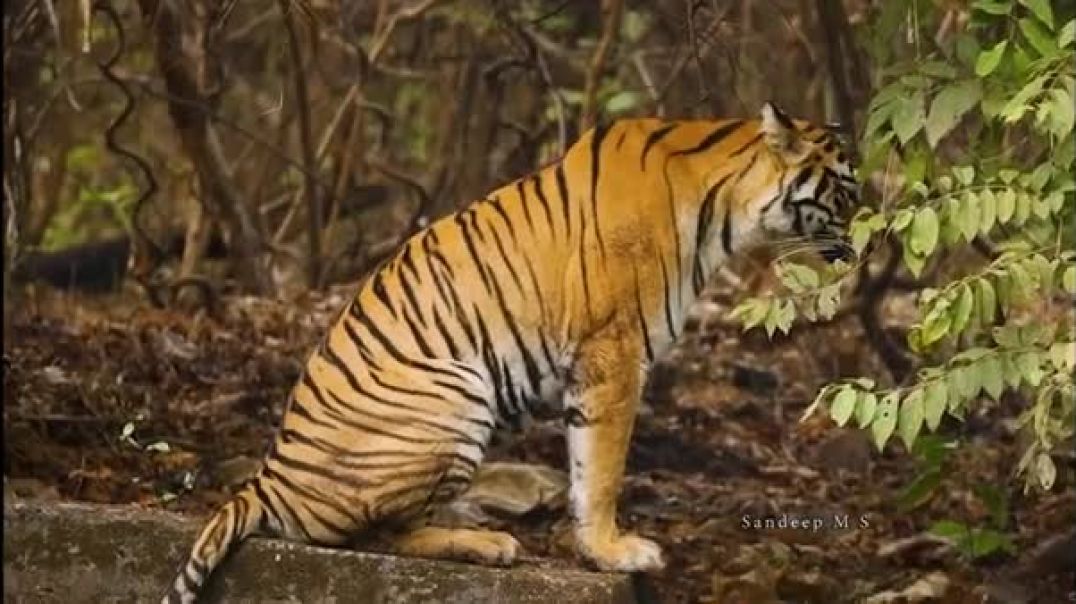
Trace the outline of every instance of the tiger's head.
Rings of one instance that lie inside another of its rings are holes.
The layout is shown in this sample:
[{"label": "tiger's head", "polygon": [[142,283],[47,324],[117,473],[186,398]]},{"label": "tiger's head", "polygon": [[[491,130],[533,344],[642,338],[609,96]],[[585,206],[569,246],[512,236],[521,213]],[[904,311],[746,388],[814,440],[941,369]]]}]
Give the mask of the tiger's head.
[{"label": "tiger's head", "polygon": [[772,103],[766,103],[761,110],[760,134],[780,175],[778,187],[767,194],[759,215],[761,229],[771,241],[806,240],[829,262],[852,259],[856,256],[847,238],[848,223],[860,203],[858,186],[850,160],[830,131],[800,120],[792,120]]}]

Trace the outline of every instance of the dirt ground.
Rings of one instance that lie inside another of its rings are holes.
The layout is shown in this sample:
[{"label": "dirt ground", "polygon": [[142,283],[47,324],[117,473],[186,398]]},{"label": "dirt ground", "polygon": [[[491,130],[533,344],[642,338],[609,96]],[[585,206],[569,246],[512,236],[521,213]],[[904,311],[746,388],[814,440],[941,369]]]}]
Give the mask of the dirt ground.
[{"label": "dirt ground", "polygon": [[[720,296],[702,307],[693,330],[654,371],[631,449],[628,477],[620,505],[621,524],[662,543],[669,568],[645,582],[657,602],[964,602],[1073,602],[1073,561],[1049,539],[1072,530],[1076,499],[1069,469],[1051,493],[1026,495],[1012,473],[1022,449],[1011,422],[1016,407],[982,406],[964,422],[944,423],[944,436],[962,443],[947,461],[942,483],[925,502],[909,511],[898,506],[899,496],[921,469],[916,459],[895,442],[879,454],[860,431],[836,429],[824,417],[798,421],[819,383],[838,376],[883,373],[852,321],[822,328],[806,326],[772,342],[718,320],[727,309]],[[238,297],[225,298],[221,317],[149,308],[131,295],[83,297],[41,290],[23,293],[4,341],[5,496],[129,504],[204,514],[227,498],[228,488],[254,471],[306,352],[351,290],[345,287],[285,303]],[[985,527],[992,513],[974,491],[987,483],[1001,485],[1009,506],[1002,519],[1016,549],[969,561],[956,549],[923,534],[938,519]],[[531,556],[572,558],[563,512],[551,504],[504,522],[522,540]],[[546,421],[494,448],[493,458],[565,467],[566,452],[557,421]],[[782,517],[824,520],[823,529],[746,527],[753,519]],[[850,519],[848,528],[833,524],[833,517]]]}]

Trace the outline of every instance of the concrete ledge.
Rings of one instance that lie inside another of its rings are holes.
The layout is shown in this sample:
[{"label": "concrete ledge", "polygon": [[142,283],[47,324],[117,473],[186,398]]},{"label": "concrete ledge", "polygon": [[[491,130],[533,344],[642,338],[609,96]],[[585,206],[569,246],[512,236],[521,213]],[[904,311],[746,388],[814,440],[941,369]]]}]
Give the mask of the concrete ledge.
[{"label": "concrete ledge", "polygon": [[[528,566],[504,569],[313,547],[265,539],[251,539],[238,549],[210,581],[205,602],[460,603],[514,603],[631,604],[636,602],[630,576]],[[4,507],[4,602],[156,602],[191,544],[199,522],[168,513],[148,511],[134,506],[98,506],[75,504],[43,505],[17,501]]]}]

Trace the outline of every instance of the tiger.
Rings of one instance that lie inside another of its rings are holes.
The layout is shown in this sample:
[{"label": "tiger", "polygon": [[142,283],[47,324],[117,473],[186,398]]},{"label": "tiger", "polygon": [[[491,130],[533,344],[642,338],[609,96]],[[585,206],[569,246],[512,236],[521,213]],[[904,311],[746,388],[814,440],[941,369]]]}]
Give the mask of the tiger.
[{"label": "tiger", "polygon": [[678,120],[623,118],[590,128],[556,161],[497,190],[415,233],[359,284],[305,364],[258,472],[210,517],[162,601],[193,602],[209,576],[236,544],[254,534],[339,548],[375,527],[391,526],[391,550],[401,555],[460,560],[489,565],[510,565],[521,555],[522,545],[508,532],[432,525],[431,513],[466,492],[494,434],[524,424],[538,407],[552,405],[564,420],[569,463],[568,504],[576,550],[590,567],[603,571],[646,572],[663,568],[663,550],[654,541],[619,530],[615,515],[633,425],[648,369],[680,335],[688,307],[723,261],[760,246],[793,239],[812,242],[826,260],[855,257],[846,235],[850,216],[859,202],[854,168],[831,131],[788,116],[773,103],[765,103],[756,119]]}]

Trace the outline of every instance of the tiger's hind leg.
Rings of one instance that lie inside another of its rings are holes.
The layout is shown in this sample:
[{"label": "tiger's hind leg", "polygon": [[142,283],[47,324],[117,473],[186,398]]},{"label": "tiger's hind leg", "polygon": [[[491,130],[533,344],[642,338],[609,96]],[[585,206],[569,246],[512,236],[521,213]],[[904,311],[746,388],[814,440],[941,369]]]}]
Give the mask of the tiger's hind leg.
[{"label": "tiger's hind leg", "polygon": [[522,546],[513,536],[505,532],[479,529],[449,528],[430,526],[423,526],[397,536],[393,543],[395,551],[401,554],[411,556],[462,561],[494,566],[507,566],[512,564],[522,551]]}]

